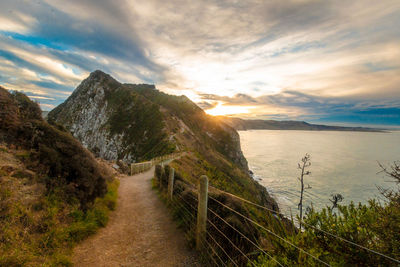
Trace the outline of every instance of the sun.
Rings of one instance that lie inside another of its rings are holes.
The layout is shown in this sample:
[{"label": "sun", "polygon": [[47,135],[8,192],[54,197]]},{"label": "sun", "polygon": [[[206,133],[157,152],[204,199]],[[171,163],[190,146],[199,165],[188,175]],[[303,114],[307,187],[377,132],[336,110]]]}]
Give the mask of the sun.
[{"label": "sun", "polygon": [[208,114],[213,116],[228,115],[245,114],[250,113],[252,108],[255,108],[252,106],[241,106],[229,105],[225,105],[221,103],[220,103],[215,107],[204,111]]}]

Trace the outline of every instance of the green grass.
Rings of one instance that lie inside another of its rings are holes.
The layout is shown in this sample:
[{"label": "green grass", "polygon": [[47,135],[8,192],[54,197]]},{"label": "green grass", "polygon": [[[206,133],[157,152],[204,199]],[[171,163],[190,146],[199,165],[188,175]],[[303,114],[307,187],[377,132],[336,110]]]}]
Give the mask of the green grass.
[{"label": "green grass", "polygon": [[70,213],[70,216],[74,219],[72,224],[65,229],[68,234],[68,239],[73,242],[78,242],[83,240],[89,236],[93,234],[100,228],[106,226],[109,218],[110,211],[115,210],[118,194],[117,190],[119,185],[119,180],[115,180],[108,184],[108,191],[103,198],[97,198],[92,208],[85,212],[79,210],[75,210]]},{"label": "green grass", "polygon": [[[107,94],[106,97],[109,104],[108,109],[110,113],[110,117],[108,121],[109,130],[111,135],[124,133],[124,144],[127,149],[124,153],[130,153],[136,156],[136,161],[148,160],[156,156],[168,154],[174,151],[175,147],[167,140],[167,136],[163,129],[165,127],[162,114],[159,109],[159,105],[153,103],[133,91],[132,88],[124,87],[120,87],[111,94]],[[124,155],[117,155],[121,157]],[[132,85],[131,87],[136,87]]]},{"label": "green grass", "polygon": [[30,152],[25,150],[26,151],[21,151],[16,153],[15,156],[22,161],[26,160],[30,158]]},{"label": "green grass", "polygon": [[6,202],[12,196],[12,192],[2,189],[1,196],[0,236],[1,243],[0,246],[0,266],[72,266],[71,257],[73,247],[78,243],[97,232],[98,229],[107,225],[110,212],[115,209],[117,200],[119,180],[115,180],[108,183],[108,190],[104,197],[96,199],[92,206],[88,208],[85,212],[79,209],[77,205],[67,203],[54,193],[41,197],[39,201],[29,206],[24,205],[19,202]]}]

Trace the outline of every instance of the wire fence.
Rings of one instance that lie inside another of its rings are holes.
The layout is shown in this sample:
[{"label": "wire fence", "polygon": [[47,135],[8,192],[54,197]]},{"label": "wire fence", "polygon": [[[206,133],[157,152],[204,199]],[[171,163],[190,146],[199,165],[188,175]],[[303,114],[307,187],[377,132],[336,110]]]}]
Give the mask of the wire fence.
[{"label": "wire fence", "polygon": [[[383,254],[377,251],[373,250],[361,245],[332,233],[314,226],[305,222],[304,220],[300,220],[299,218],[295,217],[291,218],[296,221],[296,222],[311,228],[316,231],[318,231],[334,238],[335,238],[359,248],[363,249],[369,252],[385,258],[397,263],[400,263],[400,261],[389,256]],[[277,211],[271,209],[264,206],[262,206],[247,200],[235,195],[213,187],[215,191],[216,190],[224,194],[226,194],[232,197],[240,200],[244,202],[265,210],[266,210],[272,213],[283,216],[285,216]]]},{"label": "wire fence", "polygon": [[[274,249],[268,248],[260,243],[259,238],[250,235],[241,229],[235,221],[227,219],[235,216],[252,227],[259,229],[260,232],[264,232],[269,238],[275,242],[279,242],[308,257],[314,261],[316,265],[327,266],[332,266],[312,252],[305,249],[294,243],[288,237],[276,230],[273,226],[260,222],[246,214],[217,198],[212,194],[208,194],[207,216],[206,220],[207,226],[207,230],[205,235],[201,236],[202,252],[206,257],[209,264],[216,266],[245,266],[249,265],[256,266],[256,261],[258,256],[262,255],[267,258],[278,266],[287,266],[274,255]],[[197,186],[183,178],[175,180],[181,183],[175,190],[170,202],[176,209],[180,211],[180,218],[186,229],[188,234],[187,238],[192,240],[197,238],[196,233],[198,219],[199,191]],[[396,264],[400,264],[399,260],[374,250],[330,232],[307,223],[295,216],[292,221],[299,223],[324,235],[333,238],[350,245],[391,261]],[[210,185],[208,187],[211,191],[216,192],[220,195],[224,195],[261,210],[267,211],[266,215],[270,214],[280,218],[286,217],[278,211],[253,202],[228,192],[221,190]],[[162,185],[161,177],[157,178]],[[225,216],[221,215],[222,212]]]}]

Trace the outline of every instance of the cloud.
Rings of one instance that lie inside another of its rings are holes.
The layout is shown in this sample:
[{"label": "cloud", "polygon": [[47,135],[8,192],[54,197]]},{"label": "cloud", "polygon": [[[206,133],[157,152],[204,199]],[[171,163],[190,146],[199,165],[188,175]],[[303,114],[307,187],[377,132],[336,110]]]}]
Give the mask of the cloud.
[{"label": "cloud", "polygon": [[239,106],[255,106],[247,116],[278,116],[282,118],[300,116],[322,116],[328,112],[348,108],[355,111],[391,106],[390,101],[400,102],[400,46],[400,2],[396,0],[378,1],[371,0],[338,2],[333,0],[243,1],[210,0],[198,1],[181,0],[173,1],[150,0],[144,1],[70,0],[67,5],[63,0],[42,0],[34,1],[4,0],[0,5],[0,85],[54,99],[35,98],[48,106],[62,102],[88,73],[98,68],[104,70],[123,82],[140,83],[152,83],[164,91],[176,94],[185,94],[205,108],[223,103]]},{"label": "cloud", "polygon": [[[6,21],[0,29],[2,56],[9,58],[28,68],[38,72],[55,74],[70,83],[74,81],[74,86],[91,71],[98,68],[108,71],[117,76],[123,76],[130,72],[130,78],[134,77],[133,81],[152,82],[162,79],[164,68],[146,55],[145,46],[137,35],[129,20],[129,9],[125,9],[124,1],[117,5],[111,4],[107,1],[70,1],[68,5],[60,1],[52,1],[48,3],[41,1],[30,2],[10,1],[2,1],[0,13],[0,21]],[[10,27],[6,29],[5,25],[19,25],[22,30]]]},{"label": "cloud", "polygon": [[217,106],[218,102],[211,103],[206,101],[201,101],[203,102],[198,102],[197,105],[203,109],[206,110],[214,108]]},{"label": "cloud", "polygon": [[240,105],[242,104],[247,105],[256,104],[257,102],[257,100],[249,95],[245,94],[237,94],[234,96],[233,97],[223,96],[212,94],[200,94],[201,98],[205,100],[209,100],[226,102],[230,104],[235,104]]},{"label": "cloud", "polygon": [[[250,107],[252,112],[251,116],[240,114],[242,118],[250,117],[254,119],[305,120],[312,122],[341,122],[375,124],[388,124],[397,125],[400,120],[400,103],[396,100],[388,98],[374,99],[373,103],[368,99],[350,99],[342,97],[324,97],[311,95],[295,91],[284,91],[277,94],[260,96],[255,98],[244,94],[238,94],[232,97],[222,96],[207,94],[202,94],[202,105],[207,109],[213,109],[216,103],[229,107],[237,107],[237,111],[242,107]],[[205,103],[214,103],[209,108]]]}]

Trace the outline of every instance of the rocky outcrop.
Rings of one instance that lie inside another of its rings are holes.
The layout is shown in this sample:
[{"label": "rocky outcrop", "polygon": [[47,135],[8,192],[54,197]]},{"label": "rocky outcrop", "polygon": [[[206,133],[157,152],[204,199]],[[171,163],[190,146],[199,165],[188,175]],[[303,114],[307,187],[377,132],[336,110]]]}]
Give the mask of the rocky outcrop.
[{"label": "rocky outcrop", "polygon": [[157,107],[127,87],[117,81],[110,76],[100,71],[94,71],[88,78],[84,80],[67,100],[48,114],[48,118],[49,122],[61,124],[66,128],[86,147],[93,152],[96,156],[109,160],[123,160],[127,162],[133,162],[143,159],[148,158],[152,156],[151,149],[145,150],[153,144],[160,149],[159,153],[168,153],[168,143],[161,118],[161,114]]},{"label": "rocky outcrop", "polygon": [[152,85],[138,84],[121,84],[110,76],[100,71],[95,71],[81,83],[71,96],[62,104],[48,114],[49,121],[55,124],[60,124],[72,132],[75,137],[98,156],[111,160],[122,160],[128,163],[145,160],[158,156],[176,151],[188,151],[178,160],[174,161],[176,173],[180,173],[193,182],[203,174],[207,174],[212,185],[271,208],[277,209],[276,203],[269,195],[265,188],[252,179],[249,174],[248,165],[240,147],[240,136],[234,128],[212,116],[208,115],[199,107],[185,96],[179,96],[169,95],[159,91]]},{"label": "rocky outcrop", "polygon": [[95,71],[86,79],[82,82],[68,99],[48,114],[48,120],[52,123],[60,124],[70,131],[85,146],[99,157],[110,160],[122,160],[129,163],[148,159],[157,156],[170,153],[176,150],[194,149],[206,153],[216,153],[244,169],[248,171],[247,163],[240,148],[240,140],[238,132],[226,124],[217,122],[186,97],[168,95],[155,89],[154,85],[138,84],[121,84],[109,75],[99,71]]},{"label": "rocky outcrop", "polygon": [[[88,79],[84,80],[71,97],[59,108],[50,113],[49,119],[57,118],[56,120],[63,125],[85,146],[101,158],[110,159],[117,159],[119,150],[124,146],[122,142],[123,136],[122,134],[110,135],[108,132],[100,129],[107,127],[108,117],[108,103],[105,99],[105,90],[111,90],[110,83],[104,82],[108,79],[113,79],[110,77],[103,76],[93,73]],[[131,160],[130,155],[126,155],[125,159]]]}]

